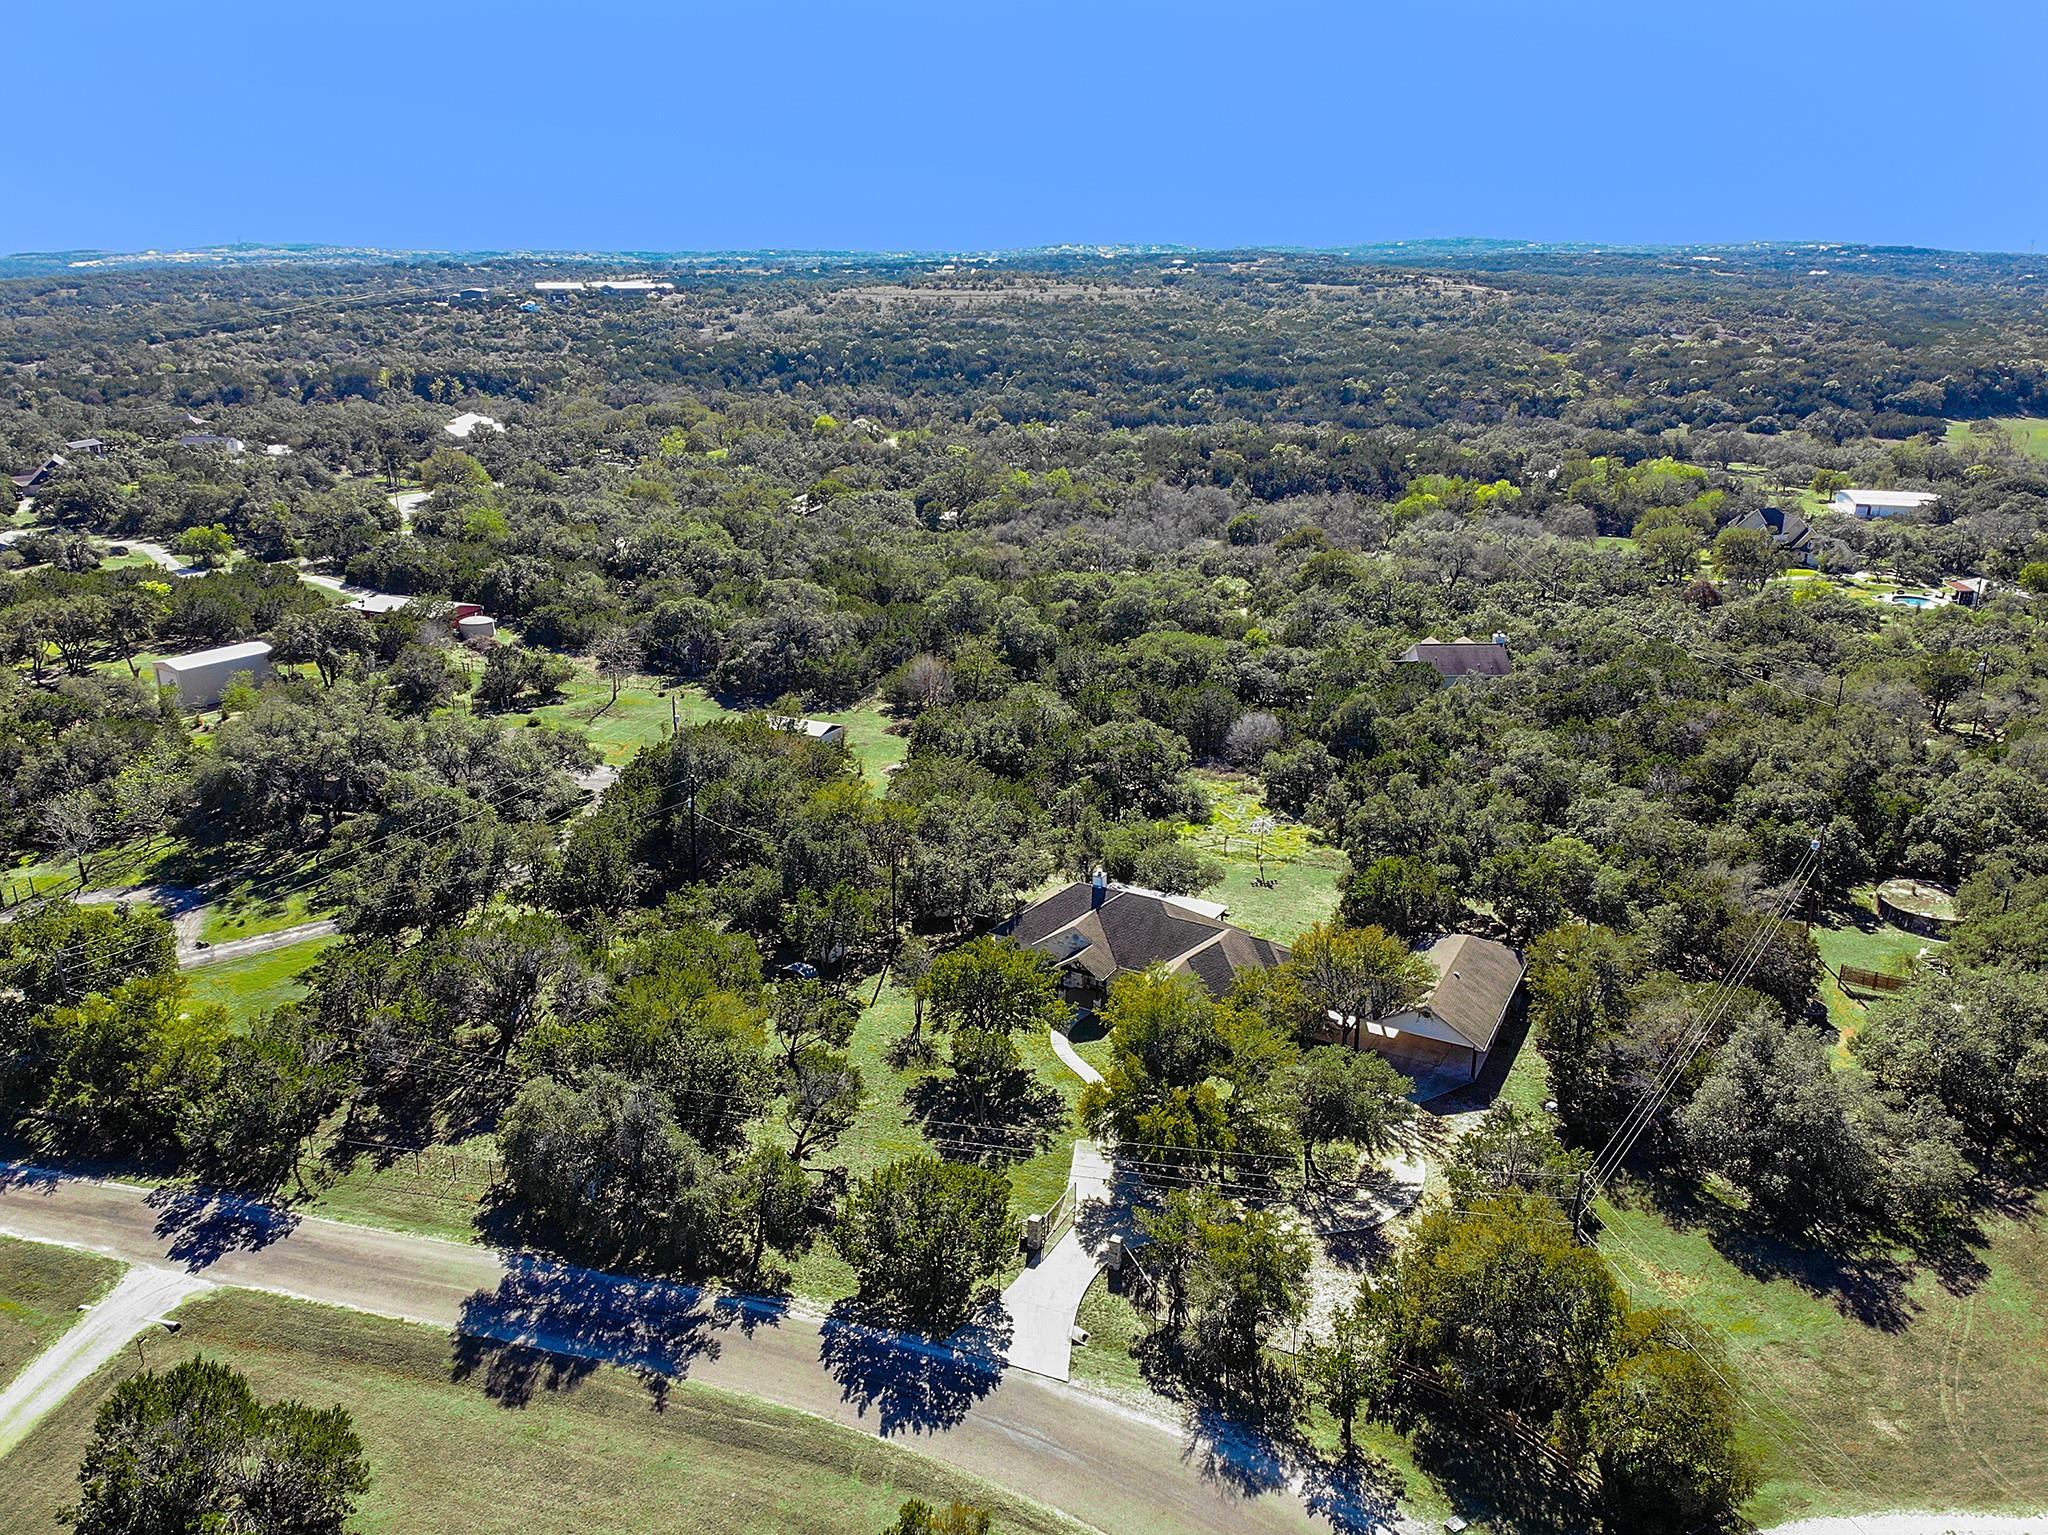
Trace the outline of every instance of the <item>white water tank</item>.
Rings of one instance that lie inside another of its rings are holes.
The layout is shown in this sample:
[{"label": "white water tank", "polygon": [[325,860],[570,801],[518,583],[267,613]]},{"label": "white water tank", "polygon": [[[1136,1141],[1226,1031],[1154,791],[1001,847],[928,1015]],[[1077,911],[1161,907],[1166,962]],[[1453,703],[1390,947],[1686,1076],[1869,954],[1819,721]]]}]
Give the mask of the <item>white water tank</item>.
[{"label": "white water tank", "polygon": [[494,618],[477,614],[458,619],[456,626],[458,637],[465,643],[480,643],[494,639],[496,627]]}]

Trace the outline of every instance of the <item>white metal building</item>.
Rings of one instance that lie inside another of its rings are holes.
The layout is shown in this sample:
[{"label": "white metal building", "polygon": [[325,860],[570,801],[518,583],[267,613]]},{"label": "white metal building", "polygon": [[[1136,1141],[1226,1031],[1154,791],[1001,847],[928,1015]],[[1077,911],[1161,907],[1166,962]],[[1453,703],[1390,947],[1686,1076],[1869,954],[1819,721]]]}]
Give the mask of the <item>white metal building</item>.
[{"label": "white metal building", "polygon": [[191,712],[217,706],[235,675],[246,673],[259,683],[275,674],[270,643],[252,640],[179,656],[163,658],[154,663],[158,686],[176,688],[180,709]]}]

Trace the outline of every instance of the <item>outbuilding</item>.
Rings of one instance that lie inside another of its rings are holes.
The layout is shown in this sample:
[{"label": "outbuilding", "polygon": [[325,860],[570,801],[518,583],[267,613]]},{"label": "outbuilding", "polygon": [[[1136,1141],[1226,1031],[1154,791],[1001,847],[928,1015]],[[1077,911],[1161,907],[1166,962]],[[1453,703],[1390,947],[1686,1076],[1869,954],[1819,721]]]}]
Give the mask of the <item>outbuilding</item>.
[{"label": "outbuilding", "polygon": [[1400,662],[1428,664],[1447,682],[1474,676],[1506,676],[1513,670],[1508,635],[1495,632],[1490,641],[1484,642],[1465,637],[1446,642],[1432,637],[1417,642],[1398,658]]},{"label": "outbuilding", "polygon": [[1940,502],[1939,494],[1931,492],[1849,488],[1836,492],[1830,504],[1832,509],[1861,519],[1886,518],[1923,510]]},{"label": "outbuilding", "polygon": [[162,658],[154,663],[158,686],[175,688],[180,709],[189,713],[218,705],[234,677],[247,673],[257,683],[276,675],[270,643],[252,640],[179,656]]},{"label": "outbuilding", "polygon": [[830,744],[845,745],[847,738],[847,731],[844,725],[827,721],[776,715],[770,715],[768,723],[775,729],[803,735]]}]

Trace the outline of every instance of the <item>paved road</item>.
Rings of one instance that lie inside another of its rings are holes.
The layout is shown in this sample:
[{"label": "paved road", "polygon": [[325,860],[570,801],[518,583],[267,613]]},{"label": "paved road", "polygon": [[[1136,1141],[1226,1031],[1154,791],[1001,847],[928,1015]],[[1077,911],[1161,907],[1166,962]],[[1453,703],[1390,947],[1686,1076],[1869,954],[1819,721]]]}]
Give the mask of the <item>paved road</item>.
[{"label": "paved road", "polygon": [[62,1178],[0,1163],[0,1232],[104,1252],[129,1262],[182,1267],[217,1284],[243,1286],[456,1330],[458,1361],[506,1401],[555,1378],[509,1342],[722,1386],[876,1433],[1067,1512],[1104,1532],[1168,1528],[1212,1533],[1329,1529],[1302,1501],[1347,1509],[1339,1528],[1372,1528],[1340,1492],[1319,1483],[1303,1491],[1279,1453],[1250,1433],[1223,1424],[1198,1435],[1061,1384],[983,1364],[1000,1354],[1001,1339],[964,1337],[957,1348],[927,1346],[838,1320],[676,1286],[625,1280],[447,1242],[308,1218],[296,1219],[223,1199],[176,1202],[133,1186]]},{"label": "paved road", "polygon": [[158,906],[172,923],[176,941],[176,958],[179,969],[190,969],[248,957],[339,932],[337,920],[320,919],[265,933],[208,944],[201,939],[209,901],[205,891],[172,885],[154,884],[96,889],[72,897],[81,904],[99,904],[140,902]]},{"label": "paved road", "polygon": [[26,1435],[35,1423],[130,1342],[190,1295],[211,1286],[208,1281],[181,1270],[150,1265],[131,1269],[117,1285],[0,1392],[0,1456]]}]

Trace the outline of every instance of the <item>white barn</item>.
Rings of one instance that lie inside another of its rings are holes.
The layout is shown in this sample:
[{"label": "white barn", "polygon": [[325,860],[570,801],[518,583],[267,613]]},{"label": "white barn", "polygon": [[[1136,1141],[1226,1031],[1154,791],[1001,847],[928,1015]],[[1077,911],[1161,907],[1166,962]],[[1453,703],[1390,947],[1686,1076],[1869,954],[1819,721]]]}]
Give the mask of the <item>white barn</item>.
[{"label": "white barn", "polygon": [[263,641],[247,641],[188,654],[160,659],[154,663],[158,686],[176,688],[180,710],[194,712],[218,705],[235,675],[246,673],[258,683],[275,675],[271,645]]},{"label": "white barn", "polygon": [[1929,492],[1850,488],[1837,491],[1831,501],[1831,509],[1863,519],[1886,518],[1921,510],[1936,504],[1941,499],[1937,493]]}]

